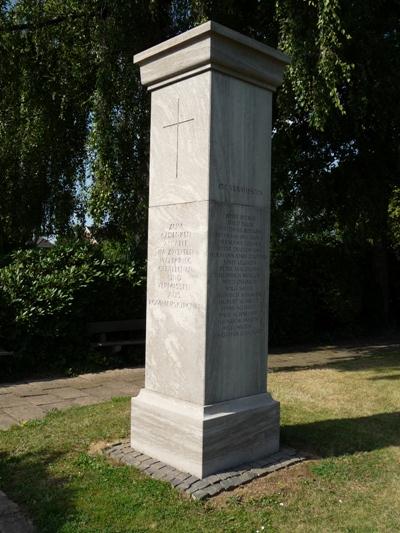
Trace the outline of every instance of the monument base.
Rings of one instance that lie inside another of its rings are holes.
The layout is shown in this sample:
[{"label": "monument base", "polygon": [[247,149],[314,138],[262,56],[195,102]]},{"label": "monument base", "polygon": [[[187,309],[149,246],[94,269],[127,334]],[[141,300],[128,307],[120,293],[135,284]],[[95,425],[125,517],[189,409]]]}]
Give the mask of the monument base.
[{"label": "monument base", "polygon": [[132,400],[131,446],[140,452],[199,478],[203,478],[219,471],[245,463],[249,463],[279,451],[280,415],[279,403],[265,393],[205,406],[198,405],[168,397],[150,390],[142,389],[137,397]]}]

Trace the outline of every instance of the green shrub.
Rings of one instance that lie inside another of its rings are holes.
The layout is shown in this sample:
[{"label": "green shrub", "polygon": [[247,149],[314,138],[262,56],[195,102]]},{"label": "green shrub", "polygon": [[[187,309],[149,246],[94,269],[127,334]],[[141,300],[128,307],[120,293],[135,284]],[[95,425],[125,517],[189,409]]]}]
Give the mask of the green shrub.
[{"label": "green shrub", "polygon": [[86,334],[86,324],[92,321],[140,318],[145,316],[144,278],[142,269],[135,265],[116,248],[109,244],[100,246],[77,241],[58,244],[50,249],[33,249],[15,252],[11,257],[11,262],[0,270],[0,338],[7,347],[13,349],[28,367],[36,368],[41,365],[50,368],[64,369],[82,362],[88,354],[89,340]]}]

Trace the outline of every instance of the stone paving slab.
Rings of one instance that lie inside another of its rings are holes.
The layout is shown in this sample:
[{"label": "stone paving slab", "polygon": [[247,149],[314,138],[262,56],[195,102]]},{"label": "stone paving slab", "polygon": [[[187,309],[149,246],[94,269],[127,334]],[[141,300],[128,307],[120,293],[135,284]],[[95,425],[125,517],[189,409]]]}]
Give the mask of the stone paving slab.
[{"label": "stone paving slab", "polygon": [[263,459],[250,463],[200,479],[188,473],[182,472],[160,461],[151,458],[131,448],[128,439],[113,444],[103,450],[105,456],[120,464],[133,466],[152,478],[169,482],[174,488],[196,500],[204,500],[225,491],[231,490],[241,485],[248,483],[257,478],[298,463],[307,459],[306,455],[291,448],[283,447],[278,452]]},{"label": "stone paving slab", "polygon": [[15,387],[10,385],[5,385],[1,388],[0,389],[0,398],[1,398],[5,395],[7,395],[13,393]]},{"label": "stone paving slab", "polygon": [[63,387],[55,389],[51,389],[56,396],[62,399],[74,399],[82,396],[86,396],[86,393],[76,388],[70,387]]},{"label": "stone paving slab", "polygon": [[6,414],[15,419],[19,422],[24,422],[28,420],[36,419],[40,419],[45,416],[45,412],[39,407],[35,406],[31,404],[18,405],[20,406],[11,407],[3,409]]},{"label": "stone paving slab", "polygon": [[35,529],[31,521],[27,518],[26,518],[17,505],[13,502],[0,490],[0,533],[34,533]]},{"label": "stone paving slab", "polygon": [[24,396],[24,398],[28,398],[30,403],[37,406],[41,407],[41,406],[59,402],[60,398],[52,394],[43,394],[43,390],[42,393],[34,395]]},{"label": "stone paving slab", "polygon": [[130,396],[121,390],[120,394],[116,389],[104,385],[99,387],[88,390],[87,394],[97,399],[98,404],[103,401],[107,401],[116,396]]},{"label": "stone paving slab", "polygon": [[[73,404],[73,405],[80,406],[94,405],[98,403],[99,403],[99,399],[95,397],[91,396],[87,395],[89,396],[84,396],[76,398],[72,400]],[[114,395],[115,396],[123,396],[121,395],[123,394],[119,393]]]},{"label": "stone paving slab", "polygon": [[0,412],[0,430],[5,430],[17,423],[17,420],[13,418],[4,412]]},{"label": "stone paving slab", "polygon": [[0,401],[0,409],[2,409],[10,407],[14,407],[19,405],[23,405],[25,404],[25,400],[21,397],[16,395],[17,394],[10,393],[12,394],[6,394],[1,396]]}]

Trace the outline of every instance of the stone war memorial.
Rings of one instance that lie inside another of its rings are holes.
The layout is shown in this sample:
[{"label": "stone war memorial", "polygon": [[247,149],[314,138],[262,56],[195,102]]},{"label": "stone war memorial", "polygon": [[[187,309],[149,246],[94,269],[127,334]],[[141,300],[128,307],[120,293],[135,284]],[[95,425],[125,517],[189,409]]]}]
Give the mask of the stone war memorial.
[{"label": "stone war memorial", "polygon": [[132,400],[131,447],[137,451],[200,478],[273,454],[279,450],[280,416],[279,404],[266,392],[266,372],[268,304],[272,92],[281,84],[287,55],[213,22],[208,22],[134,56],[143,82],[151,92],[150,187],[149,208],[147,318],[145,388]]}]

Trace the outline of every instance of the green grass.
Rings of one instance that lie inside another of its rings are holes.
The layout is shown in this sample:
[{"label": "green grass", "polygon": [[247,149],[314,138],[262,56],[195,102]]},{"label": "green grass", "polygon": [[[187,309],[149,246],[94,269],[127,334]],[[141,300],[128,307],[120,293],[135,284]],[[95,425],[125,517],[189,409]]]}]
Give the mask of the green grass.
[{"label": "green grass", "polygon": [[106,533],[159,531],[164,532],[298,532],[397,532],[400,527],[400,354],[390,353],[361,360],[335,364],[324,368],[277,372],[269,376],[269,387],[275,397],[281,401],[282,415],[282,438],[285,443],[316,453],[320,458],[259,480],[206,504],[194,502],[181,496],[167,484],[149,479],[130,467],[113,466],[102,458],[87,453],[91,444],[100,441],[111,441],[128,436],[130,405],[128,399],[118,399],[99,405],[52,413],[43,420],[31,422],[0,433],[0,487],[13,499],[24,507],[33,518],[40,532]]}]

